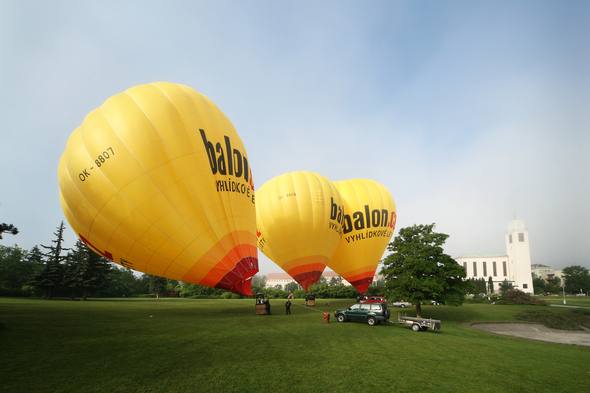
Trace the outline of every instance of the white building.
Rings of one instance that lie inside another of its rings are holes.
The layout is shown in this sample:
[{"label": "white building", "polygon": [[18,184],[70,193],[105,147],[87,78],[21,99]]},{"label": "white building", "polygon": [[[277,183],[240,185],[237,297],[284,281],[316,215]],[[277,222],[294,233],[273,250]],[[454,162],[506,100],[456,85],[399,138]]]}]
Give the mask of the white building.
[{"label": "white building", "polygon": [[[280,285],[282,289],[288,284],[295,281],[289,274],[281,272],[282,273],[272,273],[266,274],[266,282],[265,287],[270,288],[275,286]],[[326,279],[329,283],[332,278],[339,278],[340,276],[332,270],[327,270],[322,273],[322,277]],[[346,280],[342,278],[342,283],[345,285],[350,285]]]},{"label": "white building", "polygon": [[529,239],[529,234],[523,221],[519,220],[513,220],[510,224],[505,237],[506,251],[506,255],[484,256],[464,256],[456,258],[457,262],[464,267],[468,278],[478,279],[483,278],[487,281],[492,277],[495,291],[499,290],[500,284],[505,280],[511,283],[515,288],[528,293],[534,293],[533,289],[531,269],[531,261]]},{"label": "white building", "polygon": [[537,277],[546,280],[556,277],[562,278],[562,270],[554,270],[551,266],[540,264],[532,264],[531,267],[532,274]]}]

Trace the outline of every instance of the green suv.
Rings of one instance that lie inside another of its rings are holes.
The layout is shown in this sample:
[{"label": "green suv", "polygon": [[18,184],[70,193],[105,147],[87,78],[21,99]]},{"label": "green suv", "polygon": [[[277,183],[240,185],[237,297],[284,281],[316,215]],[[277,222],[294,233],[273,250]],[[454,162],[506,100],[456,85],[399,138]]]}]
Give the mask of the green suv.
[{"label": "green suv", "polygon": [[335,317],[338,322],[352,321],[365,322],[372,326],[389,319],[390,314],[386,303],[361,303],[359,304],[355,304],[348,308],[349,309],[335,311]]}]

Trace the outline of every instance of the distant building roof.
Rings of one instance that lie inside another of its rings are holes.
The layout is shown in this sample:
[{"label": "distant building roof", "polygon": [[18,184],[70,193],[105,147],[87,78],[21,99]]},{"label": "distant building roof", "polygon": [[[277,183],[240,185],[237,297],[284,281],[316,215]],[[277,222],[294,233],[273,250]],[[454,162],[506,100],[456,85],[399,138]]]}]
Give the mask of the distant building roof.
[{"label": "distant building roof", "polygon": [[456,259],[475,258],[506,258],[509,256],[505,255],[468,255],[464,256],[459,256],[455,257]]},{"label": "distant building roof", "polygon": [[269,273],[265,275],[266,279],[269,280],[275,280],[288,279],[292,279],[292,278],[289,274],[281,272],[276,272],[274,273]]},{"label": "distant building roof", "polygon": [[[282,272],[272,272],[274,273],[269,273],[265,275],[266,279],[269,280],[275,280],[292,279],[292,278],[289,274]],[[322,273],[322,277],[329,279],[335,277],[340,277],[336,272],[327,270]]]}]

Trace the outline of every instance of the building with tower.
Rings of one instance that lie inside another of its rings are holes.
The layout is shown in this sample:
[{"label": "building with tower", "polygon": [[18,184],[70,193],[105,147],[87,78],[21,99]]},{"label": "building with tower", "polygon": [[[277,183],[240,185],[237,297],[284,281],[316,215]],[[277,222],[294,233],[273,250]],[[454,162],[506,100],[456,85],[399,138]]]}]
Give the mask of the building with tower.
[{"label": "building with tower", "polygon": [[459,264],[463,266],[466,272],[467,278],[479,279],[484,278],[487,282],[491,276],[494,287],[494,291],[498,291],[501,283],[505,280],[511,283],[513,287],[527,293],[534,293],[532,280],[529,235],[524,222],[520,220],[513,220],[508,227],[505,237],[506,250],[506,254],[502,255],[484,256],[463,256],[455,258]]}]

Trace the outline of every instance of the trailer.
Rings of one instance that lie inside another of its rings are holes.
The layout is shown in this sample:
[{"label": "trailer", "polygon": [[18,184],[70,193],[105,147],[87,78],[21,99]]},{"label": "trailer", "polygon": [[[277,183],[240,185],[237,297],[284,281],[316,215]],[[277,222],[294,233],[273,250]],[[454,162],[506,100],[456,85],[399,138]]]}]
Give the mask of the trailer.
[{"label": "trailer", "polygon": [[422,331],[431,330],[435,332],[440,331],[441,327],[441,321],[439,320],[428,318],[410,317],[400,313],[398,313],[398,322],[399,324],[407,326],[415,332]]}]

